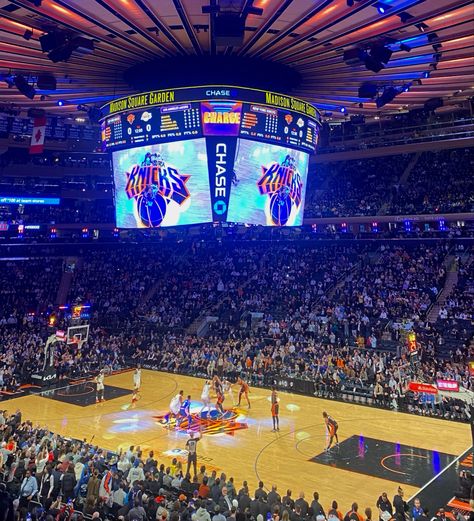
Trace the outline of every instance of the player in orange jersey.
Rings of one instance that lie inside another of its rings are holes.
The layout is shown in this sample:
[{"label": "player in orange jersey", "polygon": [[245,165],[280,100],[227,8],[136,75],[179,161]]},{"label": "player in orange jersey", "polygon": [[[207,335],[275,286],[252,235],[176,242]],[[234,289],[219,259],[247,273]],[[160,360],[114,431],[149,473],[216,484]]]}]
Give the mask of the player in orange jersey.
[{"label": "player in orange jersey", "polygon": [[237,380],[237,384],[241,386],[240,387],[238,399],[238,406],[242,405],[241,404],[242,395],[246,395],[245,396],[248,406],[248,408],[251,408],[251,406],[248,395],[249,393],[249,387],[247,383],[241,378],[239,377]]}]

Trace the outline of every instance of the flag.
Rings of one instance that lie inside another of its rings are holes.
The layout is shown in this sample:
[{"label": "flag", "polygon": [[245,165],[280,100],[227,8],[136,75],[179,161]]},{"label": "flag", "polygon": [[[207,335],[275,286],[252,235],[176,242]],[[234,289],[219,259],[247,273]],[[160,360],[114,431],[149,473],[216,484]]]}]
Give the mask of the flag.
[{"label": "flag", "polygon": [[46,121],[46,117],[40,117],[34,119],[34,125],[29,152],[31,154],[39,154],[43,152],[44,148],[44,144]]}]

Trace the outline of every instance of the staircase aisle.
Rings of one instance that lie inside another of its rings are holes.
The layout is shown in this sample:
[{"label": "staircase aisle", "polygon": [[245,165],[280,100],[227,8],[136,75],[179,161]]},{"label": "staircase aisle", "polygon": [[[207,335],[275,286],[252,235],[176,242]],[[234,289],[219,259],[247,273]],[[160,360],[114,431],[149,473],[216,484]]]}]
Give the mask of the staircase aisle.
[{"label": "staircase aisle", "polygon": [[[79,259],[76,257],[67,257],[64,262],[64,266],[60,282],[56,297],[56,304],[60,306],[67,303],[67,299],[71,285],[75,270],[78,266]],[[64,269],[67,266],[72,266],[75,265],[75,269]]]},{"label": "staircase aisle", "polygon": [[458,280],[458,268],[457,264],[453,255],[449,255],[447,258],[445,263],[447,267],[447,274],[444,286],[440,292],[437,300],[429,312],[427,318],[428,322],[433,323],[437,321],[440,308],[443,306],[457,284]]}]

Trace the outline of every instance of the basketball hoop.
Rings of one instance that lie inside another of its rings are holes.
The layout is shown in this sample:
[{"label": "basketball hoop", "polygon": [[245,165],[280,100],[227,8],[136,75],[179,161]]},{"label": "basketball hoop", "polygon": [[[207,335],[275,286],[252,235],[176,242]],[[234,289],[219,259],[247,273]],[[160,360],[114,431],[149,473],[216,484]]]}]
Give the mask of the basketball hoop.
[{"label": "basketball hoop", "polygon": [[80,326],[72,326],[68,328],[67,333],[67,344],[76,344],[78,349],[81,349],[83,344],[88,340],[89,334],[89,325],[84,325]]}]

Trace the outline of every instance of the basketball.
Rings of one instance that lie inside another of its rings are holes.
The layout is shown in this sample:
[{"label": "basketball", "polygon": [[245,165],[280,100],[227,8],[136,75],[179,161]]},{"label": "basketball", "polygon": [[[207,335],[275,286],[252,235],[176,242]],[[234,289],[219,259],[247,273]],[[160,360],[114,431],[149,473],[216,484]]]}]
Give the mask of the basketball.
[{"label": "basketball", "polygon": [[149,192],[141,195],[137,198],[137,209],[142,223],[148,227],[159,227],[161,224],[166,214],[167,206],[167,202],[162,195],[155,193],[153,194]]},{"label": "basketball", "polygon": [[279,192],[272,194],[270,202],[270,212],[272,221],[275,225],[280,226],[284,226],[288,221],[291,211],[292,207],[292,203],[288,193],[280,191]]}]

